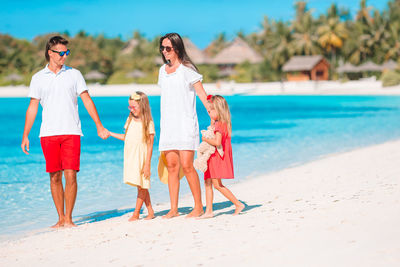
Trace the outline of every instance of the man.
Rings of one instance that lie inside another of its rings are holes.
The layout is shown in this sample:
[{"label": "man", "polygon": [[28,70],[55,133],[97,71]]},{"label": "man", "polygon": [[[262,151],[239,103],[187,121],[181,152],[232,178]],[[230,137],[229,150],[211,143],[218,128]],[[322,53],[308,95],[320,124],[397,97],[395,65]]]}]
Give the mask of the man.
[{"label": "man", "polygon": [[[77,184],[76,177],[80,164],[80,136],[82,136],[81,125],[78,110],[78,96],[80,96],[86,109],[96,125],[98,134],[103,139],[109,138],[109,133],[102,125],[95,106],[88,92],[85,81],[81,73],[77,70],[63,64],[71,51],[67,48],[68,41],[60,36],[53,36],[46,44],[45,56],[48,62],[45,68],[35,74],[32,78],[29,91],[30,103],[27,110],[21,147],[24,153],[29,154],[29,143],[28,136],[34,122],[40,102],[43,109],[42,114],[42,122],[40,130],[41,145],[46,162],[46,170],[50,175],[50,186],[53,199],[59,218],[58,222],[52,227],[56,228],[76,226],[71,219],[77,193]],[[65,192],[62,183],[62,173],[64,173],[65,181]]]}]

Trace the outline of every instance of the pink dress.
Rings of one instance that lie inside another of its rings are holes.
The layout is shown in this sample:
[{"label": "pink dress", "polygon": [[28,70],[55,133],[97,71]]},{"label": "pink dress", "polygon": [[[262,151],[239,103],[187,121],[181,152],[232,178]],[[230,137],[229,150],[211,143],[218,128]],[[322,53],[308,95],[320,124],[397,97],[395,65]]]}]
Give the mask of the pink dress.
[{"label": "pink dress", "polygon": [[212,178],[225,179],[233,179],[234,177],[233,160],[232,153],[231,138],[228,131],[226,124],[218,121],[214,124],[215,130],[214,132],[218,132],[222,135],[221,144],[223,148],[224,154],[222,158],[217,151],[211,155],[207,163],[208,168],[204,174],[204,179]]}]

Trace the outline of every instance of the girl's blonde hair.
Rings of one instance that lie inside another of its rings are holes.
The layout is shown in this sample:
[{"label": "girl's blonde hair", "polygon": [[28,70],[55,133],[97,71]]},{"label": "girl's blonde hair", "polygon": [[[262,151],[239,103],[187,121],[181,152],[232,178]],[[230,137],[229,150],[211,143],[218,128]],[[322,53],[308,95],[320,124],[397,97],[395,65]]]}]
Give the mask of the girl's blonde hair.
[{"label": "girl's blonde hair", "polygon": [[[139,117],[142,123],[143,136],[143,140],[145,143],[149,142],[150,138],[149,130],[150,124],[153,121],[149,102],[147,95],[145,93],[138,91],[134,92],[141,97],[138,100],[134,99],[135,94],[134,94],[130,96],[130,100],[138,101],[139,105],[140,111]],[[125,133],[126,134],[129,128],[129,126],[133,118],[133,115],[130,111],[128,123],[126,128]]]},{"label": "girl's blonde hair", "polygon": [[229,131],[229,136],[231,136],[232,130],[231,115],[228,104],[224,97],[223,97],[219,95],[215,95],[211,97],[211,102],[218,115],[219,119],[219,120],[227,125],[228,133]]}]

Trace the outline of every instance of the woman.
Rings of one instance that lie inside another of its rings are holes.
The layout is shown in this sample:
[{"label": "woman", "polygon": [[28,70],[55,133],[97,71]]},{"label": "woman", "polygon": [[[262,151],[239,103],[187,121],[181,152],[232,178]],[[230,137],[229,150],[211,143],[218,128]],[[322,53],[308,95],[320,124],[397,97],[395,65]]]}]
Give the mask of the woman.
[{"label": "woman", "polygon": [[186,217],[197,217],[203,214],[203,207],[201,199],[201,192],[199,178],[197,173],[193,166],[194,155],[199,145],[199,129],[196,108],[196,93],[207,110],[207,96],[202,84],[202,75],[199,74],[196,67],[186,53],[182,39],[178,33],[169,33],[160,38],[160,52],[165,64],[160,68],[158,84],[161,88],[161,116],[159,150],[165,154],[168,172],[168,183],[171,205],[171,209],[163,218],[171,218],[179,215],[178,210],[178,201],[180,181],[178,175],[181,166],[188,181],[195,203],[193,210]]}]

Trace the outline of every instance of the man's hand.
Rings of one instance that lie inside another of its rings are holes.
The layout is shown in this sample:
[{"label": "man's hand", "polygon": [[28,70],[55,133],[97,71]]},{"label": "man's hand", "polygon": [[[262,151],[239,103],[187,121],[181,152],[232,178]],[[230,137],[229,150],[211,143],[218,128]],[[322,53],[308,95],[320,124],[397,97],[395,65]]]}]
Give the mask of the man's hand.
[{"label": "man's hand", "polygon": [[99,127],[98,130],[98,136],[103,139],[103,140],[108,138],[110,136],[110,132],[106,129],[103,127]]},{"label": "man's hand", "polygon": [[22,144],[21,142],[21,147],[23,152],[28,155],[29,153],[29,139],[27,137],[23,137]]}]

